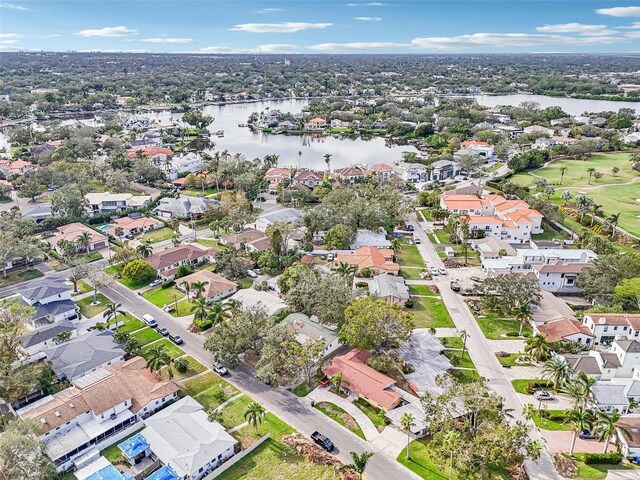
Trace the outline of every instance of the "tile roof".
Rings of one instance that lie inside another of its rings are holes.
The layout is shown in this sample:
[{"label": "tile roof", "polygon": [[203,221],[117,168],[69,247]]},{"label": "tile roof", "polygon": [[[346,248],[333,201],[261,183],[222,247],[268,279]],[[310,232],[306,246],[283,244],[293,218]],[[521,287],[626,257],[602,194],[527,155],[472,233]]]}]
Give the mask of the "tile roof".
[{"label": "tile roof", "polygon": [[352,391],[372,400],[379,405],[386,409],[393,407],[401,397],[396,391],[390,389],[389,387],[395,384],[395,380],[377,371],[369,366],[365,363],[371,355],[368,351],[354,349],[344,355],[335,357],[329,365],[323,369],[323,373],[332,376],[342,372],[342,381],[345,387]]},{"label": "tile roof", "polygon": [[[640,314],[616,313],[607,313],[603,314],[599,313],[586,314],[596,325],[603,325],[622,326],[629,325],[635,330],[640,330]],[[604,323],[600,323],[602,319]]]},{"label": "tile roof", "polygon": [[379,173],[390,172],[392,171],[392,168],[388,165],[383,163],[379,163],[372,166],[371,169],[372,170]]},{"label": "tile roof", "polygon": [[107,228],[106,232],[115,236],[115,232],[118,227],[122,227],[124,231],[135,229],[142,229],[146,227],[155,226],[159,224],[164,226],[164,223],[158,220],[144,216],[136,218],[124,217],[114,220],[112,225]]},{"label": "tile roof", "polygon": [[88,233],[91,239],[91,244],[107,240],[106,236],[78,222],[74,222],[69,224],[57,227],[57,229],[60,233],[52,237],[46,239],[49,244],[55,247],[62,239],[72,242],[76,242],[79,236],[84,232]]},{"label": "tile roof", "polygon": [[557,261],[556,262],[539,265],[533,265],[533,269],[540,273],[555,273],[576,274],[580,273],[583,269],[589,266],[589,264],[585,263],[572,262],[568,263]]},{"label": "tile roof", "polygon": [[538,331],[541,333],[551,342],[570,341],[569,336],[579,334],[591,337],[595,337],[588,328],[579,321],[571,319],[561,319],[537,326]]},{"label": "tile roof", "polygon": [[214,248],[203,249],[195,246],[196,245],[181,245],[183,246],[172,247],[162,251],[156,252],[144,260],[157,270],[170,266],[185,260],[193,260],[198,259],[204,256],[216,256],[220,251]]},{"label": "tile roof", "polygon": [[640,353],[640,342],[634,340],[620,339],[615,341],[625,352],[630,353]]},{"label": "tile roof", "polygon": [[168,155],[172,155],[173,151],[169,148],[163,147],[144,147],[140,148],[132,148],[126,151],[128,158],[135,158],[138,153],[139,152],[148,158],[161,154]]},{"label": "tile roof", "polygon": [[589,355],[581,354],[565,354],[564,356],[565,360],[571,367],[574,372],[583,372],[588,375],[601,375],[601,370],[599,365],[595,357]]},{"label": "tile roof", "polygon": [[343,263],[356,266],[361,270],[365,268],[371,268],[392,273],[396,273],[400,270],[400,266],[392,260],[393,256],[393,251],[388,249],[380,249],[373,247],[360,247],[352,253],[337,253],[334,263],[336,267]]},{"label": "tile roof", "polygon": [[195,282],[206,282],[205,288],[201,295],[205,298],[208,298],[217,296],[229,290],[237,287],[237,284],[217,274],[205,269],[203,269],[181,278],[178,281],[179,285],[186,281],[190,285]]}]

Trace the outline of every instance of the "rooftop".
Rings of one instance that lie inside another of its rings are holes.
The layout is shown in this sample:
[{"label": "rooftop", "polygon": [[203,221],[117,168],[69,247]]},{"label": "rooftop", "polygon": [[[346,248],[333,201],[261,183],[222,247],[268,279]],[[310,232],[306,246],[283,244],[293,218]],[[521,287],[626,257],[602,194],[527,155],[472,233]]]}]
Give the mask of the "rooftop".
[{"label": "rooftop", "polygon": [[535,328],[551,342],[571,341],[570,336],[578,334],[594,338],[594,336],[586,326],[577,320],[573,319],[562,319],[539,325]]},{"label": "rooftop", "polygon": [[318,322],[316,317],[311,318],[303,313],[294,313],[287,316],[284,320],[284,322],[291,324],[295,332],[296,340],[303,345],[310,341],[319,340],[323,340],[327,346],[339,337],[337,331],[330,329]]},{"label": "rooftop", "polygon": [[203,269],[186,276],[179,279],[179,283],[187,282],[190,285],[196,282],[201,282],[205,283],[204,289],[201,295],[205,298],[214,297],[232,289],[237,288],[237,284],[209,270]]},{"label": "rooftop", "polygon": [[193,260],[198,259],[204,256],[211,256],[219,254],[219,250],[212,248],[206,249],[191,244],[172,247],[155,253],[144,260],[157,270],[158,270],[175,264],[184,260]]}]

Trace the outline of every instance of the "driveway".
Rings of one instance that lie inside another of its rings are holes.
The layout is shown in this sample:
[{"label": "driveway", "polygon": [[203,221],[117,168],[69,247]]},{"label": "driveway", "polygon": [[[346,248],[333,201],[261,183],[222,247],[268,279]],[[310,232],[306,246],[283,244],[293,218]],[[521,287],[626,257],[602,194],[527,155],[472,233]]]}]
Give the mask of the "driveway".
[{"label": "driveway", "polygon": [[[545,439],[547,447],[552,453],[568,452],[570,447],[573,435],[573,432],[569,431],[560,431],[542,430],[541,428],[541,436]],[[583,440],[577,437],[574,451],[577,453],[602,453],[604,448],[604,442],[600,442],[597,440]],[[610,449],[615,448],[610,445]]]}]

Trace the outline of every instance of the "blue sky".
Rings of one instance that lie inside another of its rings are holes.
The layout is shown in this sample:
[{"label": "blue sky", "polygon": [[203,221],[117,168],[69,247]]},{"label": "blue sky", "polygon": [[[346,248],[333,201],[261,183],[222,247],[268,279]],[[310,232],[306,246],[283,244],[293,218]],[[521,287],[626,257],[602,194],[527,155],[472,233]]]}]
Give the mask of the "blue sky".
[{"label": "blue sky", "polygon": [[592,52],[640,52],[640,3],[609,0],[597,1],[498,0],[392,1],[369,2],[365,0],[243,1],[189,0],[71,1],[59,0],[41,1],[11,0],[0,2],[0,51],[32,50],[65,51],[183,52],[216,53],[445,53]]}]

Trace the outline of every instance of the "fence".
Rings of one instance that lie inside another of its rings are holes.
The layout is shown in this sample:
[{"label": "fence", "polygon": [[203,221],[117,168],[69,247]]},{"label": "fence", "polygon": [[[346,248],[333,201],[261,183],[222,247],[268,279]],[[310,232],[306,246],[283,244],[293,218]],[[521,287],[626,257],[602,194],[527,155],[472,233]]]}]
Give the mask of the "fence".
[{"label": "fence", "polygon": [[237,454],[222,465],[216,469],[210,474],[202,480],[211,480],[215,478],[230,468],[235,464],[251,453],[257,448],[270,438],[270,434],[268,433],[262,437],[254,444],[245,450]]}]

